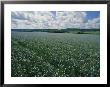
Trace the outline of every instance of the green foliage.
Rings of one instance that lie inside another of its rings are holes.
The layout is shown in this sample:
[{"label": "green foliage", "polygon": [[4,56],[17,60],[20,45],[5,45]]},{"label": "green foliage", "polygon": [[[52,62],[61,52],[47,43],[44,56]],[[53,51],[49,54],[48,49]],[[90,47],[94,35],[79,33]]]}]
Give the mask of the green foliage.
[{"label": "green foliage", "polygon": [[83,34],[85,33],[80,31],[78,32],[76,33],[78,34]]},{"label": "green foliage", "polygon": [[99,35],[80,34],[62,33],[47,33],[29,32],[12,32],[11,52],[11,76],[14,77],[96,77],[100,76],[100,42]]},{"label": "green foliage", "polygon": [[100,29],[84,29],[72,28],[68,28],[66,29],[11,29],[12,31],[17,32],[42,32],[55,33],[68,33],[81,34],[97,34],[98,33],[99,34],[100,33]]},{"label": "green foliage", "polygon": [[67,31],[61,30],[56,30],[52,31],[47,31],[50,33],[69,33]]}]

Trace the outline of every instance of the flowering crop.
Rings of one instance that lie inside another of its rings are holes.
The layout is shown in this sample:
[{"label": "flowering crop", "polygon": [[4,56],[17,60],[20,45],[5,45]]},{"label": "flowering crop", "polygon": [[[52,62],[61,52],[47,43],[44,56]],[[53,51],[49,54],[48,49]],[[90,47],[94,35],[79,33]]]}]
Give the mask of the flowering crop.
[{"label": "flowering crop", "polygon": [[37,32],[12,32],[11,45],[11,76],[14,77],[96,77],[100,76],[100,39],[99,35],[85,34],[79,34],[61,33],[47,33],[41,32],[43,33]]}]

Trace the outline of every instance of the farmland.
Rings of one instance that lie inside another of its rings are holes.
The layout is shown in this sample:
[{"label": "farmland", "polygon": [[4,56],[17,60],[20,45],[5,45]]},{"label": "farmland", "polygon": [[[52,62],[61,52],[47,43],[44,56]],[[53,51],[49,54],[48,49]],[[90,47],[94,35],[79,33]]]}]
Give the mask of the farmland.
[{"label": "farmland", "polygon": [[16,32],[12,31],[11,36],[11,76],[14,77],[99,77],[100,75],[100,35],[90,34],[83,34],[63,33],[57,33],[37,32]]}]

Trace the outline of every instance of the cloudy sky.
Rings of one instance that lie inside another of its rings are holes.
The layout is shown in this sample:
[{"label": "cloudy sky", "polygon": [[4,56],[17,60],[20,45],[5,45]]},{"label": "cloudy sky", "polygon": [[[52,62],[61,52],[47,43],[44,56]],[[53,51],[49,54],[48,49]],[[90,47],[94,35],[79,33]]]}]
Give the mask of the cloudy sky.
[{"label": "cloudy sky", "polygon": [[94,28],[99,29],[100,27],[100,12],[98,11],[82,11],[84,12],[80,11],[12,11],[11,14],[11,28],[14,29],[57,29],[74,28],[89,29]]}]

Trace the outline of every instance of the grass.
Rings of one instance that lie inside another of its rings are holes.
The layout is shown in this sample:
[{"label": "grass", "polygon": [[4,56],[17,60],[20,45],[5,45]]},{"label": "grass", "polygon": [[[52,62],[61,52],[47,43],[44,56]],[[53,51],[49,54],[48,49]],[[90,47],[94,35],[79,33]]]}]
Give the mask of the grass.
[{"label": "grass", "polygon": [[49,33],[41,32],[43,33],[33,32],[12,32],[11,47],[11,76],[14,77],[99,77],[100,75],[100,37],[99,35],[85,34],[81,34],[63,33]]}]

